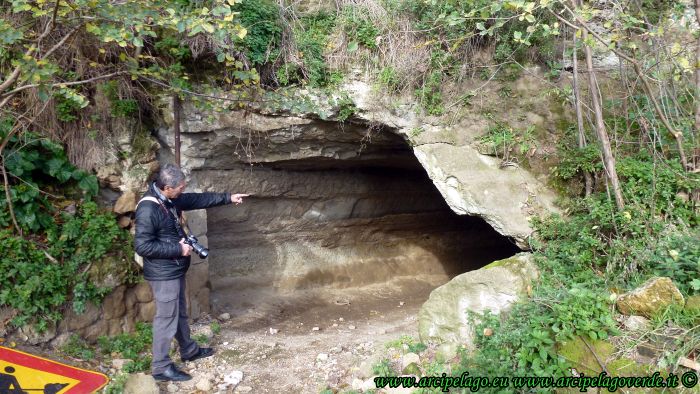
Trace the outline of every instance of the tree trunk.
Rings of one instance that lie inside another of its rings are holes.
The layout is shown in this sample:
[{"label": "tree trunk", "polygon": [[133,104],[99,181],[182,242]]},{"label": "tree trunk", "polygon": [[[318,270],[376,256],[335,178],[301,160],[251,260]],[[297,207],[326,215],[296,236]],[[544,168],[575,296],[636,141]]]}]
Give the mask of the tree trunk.
[{"label": "tree trunk", "polygon": [[[615,158],[612,152],[610,141],[605,127],[601,105],[592,62],[591,48],[586,44],[584,47],[588,72],[589,90],[591,95],[593,108],[595,119],[595,126],[597,135],[600,142],[602,151],[604,168],[607,176],[610,181],[618,210],[624,210],[624,201],[616,170]],[[584,28],[583,33],[584,44],[588,36],[588,33]]]},{"label": "tree trunk", "polygon": [[[575,104],[575,108],[578,128],[578,147],[582,149],[585,148],[586,144],[583,119],[580,98],[580,90],[578,82],[578,74],[577,43],[576,36],[574,33],[573,44],[573,88]],[[585,185],[585,196],[588,197],[592,194],[593,182],[591,174],[587,171],[583,170]]]},{"label": "tree trunk", "polygon": [[[695,169],[700,168],[700,37],[699,35],[696,44],[695,80],[695,116],[694,139],[694,151],[693,157],[691,160]],[[698,23],[700,23],[700,0],[695,0],[695,13]]]},{"label": "tree trunk", "polygon": [[[648,79],[637,61],[622,51],[611,47],[610,49],[616,54],[630,63],[642,84],[645,93],[651,102],[658,117],[674,138],[678,147],[680,161],[684,169],[691,170],[691,166],[688,162],[683,147],[683,133],[676,130],[664,113],[653,93],[653,90],[649,84]],[[569,21],[554,12],[554,16],[563,23],[576,29],[583,29],[586,35],[589,33],[597,40],[605,46],[611,44],[590,28],[587,23],[570,10],[575,20],[580,26],[575,25]],[[590,50],[586,46],[587,51]],[[580,4],[579,2],[574,4]]]}]

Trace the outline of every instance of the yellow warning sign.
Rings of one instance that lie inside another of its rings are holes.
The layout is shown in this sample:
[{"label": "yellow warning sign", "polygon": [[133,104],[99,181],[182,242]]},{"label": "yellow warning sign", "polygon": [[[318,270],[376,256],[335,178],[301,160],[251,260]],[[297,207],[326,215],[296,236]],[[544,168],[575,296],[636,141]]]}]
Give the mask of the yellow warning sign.
[{"label": "yellow warning sign", "polygon": [[100,389],[108,382],[108,378],[102,374],[77,368],[50,360],[12,349],[5,348],[0,346],[0,394],[26,394],[33,393],[56,394],[79,394],[92,393]]}]

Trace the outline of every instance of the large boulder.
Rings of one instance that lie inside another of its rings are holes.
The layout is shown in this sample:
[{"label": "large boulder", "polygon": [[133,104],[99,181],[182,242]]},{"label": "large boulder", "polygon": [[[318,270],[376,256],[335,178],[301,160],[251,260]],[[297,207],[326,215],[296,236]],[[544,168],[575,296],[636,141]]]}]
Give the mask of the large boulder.
[{"label": "large boulder", "polygon": [[473,332],[473,328],[468,319],[468,312],[483,313],[488,310],[496,314],[508,311],[514,303],[527,293],[529,286],[539,275],[530,253],[520,253],[510,258],[494,262],[480,269],[459,275],[446,284],[434,290],[419,312],[419,333],[421,341],[425,343],[441,343],[446,342],[461,343],[471,347]]},{"label": "large boulder", "polygon": [[672,304],[684,305],[685,301],[683,296],[678,289],[668,277],[655,277],[650,279],[637,289],[619,296],[616,302],[617,307],[620,312],[625,315],[631,315],[635,314],[644,316],[649,318],[662,311]]}]

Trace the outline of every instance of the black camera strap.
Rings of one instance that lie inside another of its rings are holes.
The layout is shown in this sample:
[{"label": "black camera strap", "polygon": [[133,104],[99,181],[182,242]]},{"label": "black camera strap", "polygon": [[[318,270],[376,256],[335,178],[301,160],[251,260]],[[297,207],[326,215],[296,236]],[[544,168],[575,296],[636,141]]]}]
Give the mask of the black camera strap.
[{"label": "black camera strap", "polygon": [[186,239],[190,231],[185,220],[183,212],[181,210],[179,213],[174,204],[170,203],[171,207],[169,208],[167,207],[162,195],[158,192],[154,185],[151,186],[154,188],[155,199],[162,208],[171,215],[177,232],[179,236]]}]

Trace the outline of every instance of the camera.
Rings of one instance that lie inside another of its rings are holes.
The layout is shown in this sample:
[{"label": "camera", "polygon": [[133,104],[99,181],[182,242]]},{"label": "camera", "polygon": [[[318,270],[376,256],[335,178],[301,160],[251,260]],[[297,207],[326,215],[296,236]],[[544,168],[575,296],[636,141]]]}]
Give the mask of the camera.
[{"label": "camera", "polygon": [[188,235],[185,241],[188,245],[190,245],[200,258],[204,259],[208,257],[209,251],[207,248],[200,244],[199,243],[197,238],[193,235]]}]

